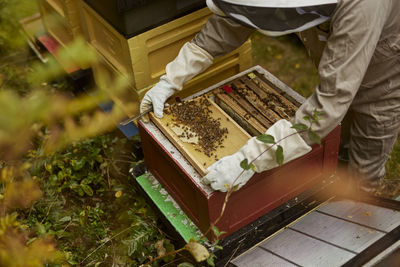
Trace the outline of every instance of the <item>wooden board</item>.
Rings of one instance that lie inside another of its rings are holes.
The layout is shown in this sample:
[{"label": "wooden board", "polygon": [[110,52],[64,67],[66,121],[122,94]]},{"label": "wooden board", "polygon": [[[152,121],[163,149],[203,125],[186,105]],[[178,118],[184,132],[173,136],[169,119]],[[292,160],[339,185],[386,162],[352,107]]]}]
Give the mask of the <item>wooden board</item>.
[{"label": "wooden board", "polygon": [[237,91],[239,95],[254,107],[260,114],[264,116],[270,121],[274,123],[284,117],[281,117],[272,110],[266,105],[261,100],[254,91],[253,88],[248,89],[245,84],[238,81],[234,81],[232,84],[234,87],[238,89]]},{"label": "wooden board", "polygon": [[234,119],[248,132],[253,136],[257,136],[266,132],[267,128],[256,120],[254,117],[250,116],[246,110],[242,108],[242,107],[226,94],[222,93],[215,94],[215,99],[216,103]]},{"label": "wooden board", "polygon": [[[261,74],[260,72],[256,71],[254,71],[251,79],[257,78],[263,82],[267,87],[272,89],[274,90],[280,95],[285,98],[298,108],[302,105],[301,104],[305,101],[305,97],[304,99],[297,99],[292,95],[288,93],[287,88],[291,88],[279,81],[276,77],[269,73],[265,74]],[[284,87],[287,87],[286,90],[283,90]],[[303,97],[299,95],[296,97],[300,97],[302,98]],[[282,83],[279,86],[278,83]]]},{"label": "wooden board", "polygon": [[318,211],[327,214],[334,216],[372,228],[388,233],[400,225],[400,212],[398,211],[380,207],[365,203],[348,200],[339,200],[330,202],[329,205],[325,205],[319,208]]},{"label": "wooden board", "polygon": [[269,128],[273,123],[273,122],[269,120],[264,116],[256,109],[246,100],[242,98],[235,90],[226,95],[228,95],[231,98],[237,103],[245,110],[246,110],[249,115],[253,117],[263,125],[264,127]]},{"label": "wooden board", "polygon": [[370,228],[331,216],[317,212],[312,212],[288,228],[297,231],[306,235],[312,236],[331,244],[346,249],[355,253],[360,253],[379,239],[384,236],[384,233],[371,228]]},{"label": "wooden board", "polygon": [[349,251],[330,244],[318,239],[297,232],[290,229],[286,229],[260,245],[264,249],[288,261],[296,264],[299,266],[320,266],[339,267],[355,256],[356,254]]},{"label": "wooden board", "polygon": [[265,82],[257,76],[256,76],[252,79],[250,79],[246,77],[245,76],[244,80],[247,85],[253,83],[257,85],[255,91],[256,93],[260,94],[260,97],[264,98],[268,96],[263,94],[262,93],[258,88],[261,88],[265,93],[266,94],[271,94],[279,98],[285,106],[296,111],[297,110],[297,106],[293,103],[291,102],[282,94],[278,92],[271,87]]},{"label": "wooden board", "polygon": [[[178,136],[172,129],[172,128],[175,123],[171,114],[165,114],[163,118],[159,119],[152,113],[150,113],[150,118],[183,155],[202,176],[203,176],[208,172],[205,170],[219,159],[237,152],[247,141],[251,136],[246,132],[230,117],[219,107],[215,104],[212,100],[208,99],[211,104],[208,108],[212,111],[211,116],[215,119],[220,119],[221,124],[221,128],[228,128],[228,137],[223,140],[222,147],[220,147],[215,151],[211,157],[209,157],[199,150],[199,145],[183,142]],[[191,101],[197,101],[196,99]]]},{"label": "wooden board", "polygon": [[241,267],[246,267],[253,266],[257,267],[266,266],[293,267],[299,266],[273,254],[266,250],[261,247],[257,247],[247,252],[245,256],[241,257],[240,257],[232,262],[234,266]]}]

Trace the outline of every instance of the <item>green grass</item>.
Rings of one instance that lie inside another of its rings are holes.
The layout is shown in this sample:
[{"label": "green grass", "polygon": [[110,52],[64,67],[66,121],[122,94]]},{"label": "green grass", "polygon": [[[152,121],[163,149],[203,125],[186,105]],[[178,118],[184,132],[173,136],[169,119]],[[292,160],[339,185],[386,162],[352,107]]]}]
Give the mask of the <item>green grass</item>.
[{"label": "green grass", "polygon": [[273,74],[289,86],[294,89],[302,95],[306,97],[310,96],[319,83],[318,71],[312,62],[299,39],[294,35],[284,36],[276,38],[267,37],[259,33],[257,33],[252,36],[253,64],[260,65]]},{"label": "green grass", "polygon": [[387,173],[386,178],[389,179],[400,179],[400,138],[398,138],[397,142],[396,142],[393,150],[387,163],[386,167]]}]

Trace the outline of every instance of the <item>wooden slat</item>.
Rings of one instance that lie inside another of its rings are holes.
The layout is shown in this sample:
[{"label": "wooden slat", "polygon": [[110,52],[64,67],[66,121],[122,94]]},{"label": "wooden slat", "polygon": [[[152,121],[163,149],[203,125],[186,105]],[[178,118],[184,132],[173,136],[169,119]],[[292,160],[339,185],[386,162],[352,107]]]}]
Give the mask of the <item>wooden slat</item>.
[{"label": "wooden slat", "polygon": [[236,87],[240,96],[245,99],[264,116],[273,123],[283,118],[285,118],[278,115],[269,108],[266,104],[262,102],[259,98],[253,91],[248,89],[245,84],[242,83],[238,81],[235,81],[231,84],[235,87]]},{"label": "wooden slat", "polygon": [[299,233],[289,229],[287,229],[261,244],[259,245],[289,261],[302,266],[327,266],[331,267],[340,266],[355,256],[355,254],[310,237]]},{"label": "wooden slat", "polygon": [[248,132],[252,135],[255,136],[265,133],[267,129],[254,118],[248,114],[246,110],[245,110],[228,96],[223,93],[219,93],[215,95],[215,100],[218,105],[242,127]]},{"label": "wooden slat", "polygon": [[221,124],[220,128],[227,128],[229,137],[223,140],[222,145],[224,147],[219,147],[210,158],[199,150],[197,145],[184,142],[178,137],[172,129],[172,127],[175,123],[171,114],[165,114],[163,118],[159,119],[152,113],[150,113],[150,118],[165,135],[185,157],[199,173],[200,175],[205,176],[207,168],[221,158],[236,152],[252,137],[246,132],[230,117],[219,107],[212,101],[208,99],[211,104],[208,108],[212,111],[211,116],[215,119],[219,119]]},{"label": "wooden slat", "polygon": [[269,86],[281,95],[288,99],[289,101],[297,107],[300,107],[301,105],[306,99],[302,96],[295,92],[288,86],[274,76],[270,73],[269,72],[263,73],[257,72],[259,71],[254,71],[253,74],[254,74],[260,79],[266,83]]},{"label": "wooden slat", "polygon": [[249,115],[252,116],[261,123],[264,127],[268,128],[274,123],[265,117],[246,100],[241,97],[238,93],[234,90],[228,94],[226,94],[230,97],[237,103],[245,110],[246,110]]},{"label": "wooden slat", "polygon": [[254,267],[261,266],[259,267],[270,266],[290,267],[297,266],[283,259],[282,259],[263,249],[257,247],[247,252],[231,262],[234,264],[238,267]]},{"label": "wooden slat", "polygon": [[339,201],[333,201],[326,204],[319,208],[318,211],[354,222],[370,227],[378,229],[382,231],[389,232],[395,228],[400,225],[400,212],[397,211],[360,202],[356,202],[351,200],[341,200]]},{"label": "wooden slat", "polygon": [[[291,115],[286,113],[287,108],[286,106],[281,104],[281,103],[277,104],[274,102],[271,103],[270,106],[266,105],[262,100],[263,99],[271,100],[271,96],[267,94],[264,90],[260,89],[257,85],[246,77],[241,78],[242,82],[254,92],[257,98],[259,98],[262,103],[266,106],[266,109],[268,109],[272,110],[280,116],[280,118],[289,119],[291,118]],[[297,110],[297,106],[296,109],[291,109],[291,113],[295,112]]]},{"label": "wooden slat", "polygon": [[[297,110],[297,106],[284,97],[283,95],[279,93],[271,87],[261,79],[259,77],[255,76],[252,80],[247,77],[243,77],[243,81],[250,86],[252,84],[254,84],[253,88],[257,88],[256,92],[260,93],[260,97],[265,98],[269,98],[269,94],[273,95],[280,99],[285,108],[288,109],[295,111]],[[262,94],[259,89],[263,90],[266,95]]]},{"label": "wooden slat", "polygon": [[290,227],[290,228],[320,239],[343,248],[359,253],[375,242],[384,235],[384,233],[349,222],[327,215],[316,212],[312,212],[312,213],[303,218]]}]

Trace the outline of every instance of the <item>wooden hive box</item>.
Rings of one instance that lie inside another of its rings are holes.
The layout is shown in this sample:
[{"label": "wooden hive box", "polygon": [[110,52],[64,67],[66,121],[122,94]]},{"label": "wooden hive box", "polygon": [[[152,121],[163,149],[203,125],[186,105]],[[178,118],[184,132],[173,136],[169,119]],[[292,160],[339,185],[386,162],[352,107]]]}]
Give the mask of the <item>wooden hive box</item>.
[{"label": "wooden hive box", "polygon": [[[313,145],[312,150],[307,154],[280,167],[254,175],[246,185],[232,194],[226,208],[224,215],[217,225],[220,231],[227,232],[223,237],[230,235],[236,231],[303,192],[313,185],[334,174],[336,170],[338,150],[340,138],[340,125],[323,139],[321,145]],[[158,180],[204,234],[219,216],[225,197],[225,193],[214,191],[208,186],[201,183],[201,176],[193,166],[153,123],[147,123],[139,122],[139,127],[146,164],[149,170]],[[277,88],[301,104],[305,99],[299,95],[268,72],[260,67],[256,66],[193,96],[197,96],[206,93],[250,72],[256,71],[262,74]],[[213,238],[209,233],[208,238]]]},{"label": "wooden hive box", "polygon": [[92,64],[92,68],[93,78],[96,85],[100,88],[105,86],[107,90],[108,89],[113,90],[114,85],[117,80],[123,77],[127,81],[128,85],[124,92],[115,96],[111,96],[111,99],[115,105],[122,109],[122,110],[128,118],[133,117],[140,112],[139,109],[139,104],[144,95],[145,91],[139,91],[134,88],[130,83],[130,79],[125,75],[118,70],[103,57],[100,55],[98,55],[98,61]]},{"label": "wooden hive box", "polygon": [[78,5],[78,0],[38,0],[39,7],[41,14],[43,23],[46,30],[58,43],[65,47],[77,37],[83,37],[83,33],[82,28]]},{"label": "wooden hive box", "polygon": [[[86,37],[91,45],[116,69],[123,74],[132,78],[132,86],[138,90],[142,89],[152,84],[156,83],[165,72],[165,66],[177,56],[180,49],[184,43],[191,40],[194,36],[202,27],[210,16],[211,12],[206,8],[201,9],[188,15],[179,18],[165,24],[143,33],[127,39],[112,26],[87,4],[82,2],[82,15],[85,26]],[[251,66],[251,42],[247,41],[240,48],[217,60],[208,70],[189,81],[179,95],[183,97],[191,95],[195,92],[200,90],[247,69]]]}]

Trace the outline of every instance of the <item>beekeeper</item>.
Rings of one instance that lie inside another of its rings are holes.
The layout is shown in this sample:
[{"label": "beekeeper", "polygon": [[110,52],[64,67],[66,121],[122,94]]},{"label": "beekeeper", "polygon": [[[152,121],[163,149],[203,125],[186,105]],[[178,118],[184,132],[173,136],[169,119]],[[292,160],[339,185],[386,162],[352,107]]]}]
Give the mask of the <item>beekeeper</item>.
[{"label": "beekeeper", "polygon": [[[182,47],[177,57],[166,66],[166,73],[154,87],[146,93],[141,104],[141,112],[152,106],[156,116],[162,118],[165,101],[177,91],[181,90],[184,84],[196,75],[208,68],[216,57],[224,55],[238,47],[256,30],[271,36],[276,36],[292,33],[298,33],[318,68],[320,79],[320,84],[315,91],[298,110],[292,122],[281,120],[268,129],[268,133],[274,135],[277,140],[292,133],[291,125],[297,123],[309,124],[302,118],[311,115],[315,109],[322,112],[320,121],[312,127],[320,137],[324,137],[343,120],[342,131],[341,148],[347,148],[350,171],[363,175],[363,186],[372,187],[385,176],[385,166],[399,132],[400,126],[400,15],[400,1],[396,0],[213,0],[207,0],[208,7],[215,13],[196,36]],[[245,172],[237,179],[242,170],[239,163],[246,158],[250,161],[256,159],[254,163],[256,171],[260,172],[277,166],[273,148],[258,158],[267,146],[253,138],[236,153],[223,158],[208,168],[208,173],[203,179],[216,190],[226,191],[226,184],[243,186],[254,173],[251,169]],[[303,155],[309,151],[312,141],[306,136],[297,135],[286,139],[282,144],[286,162]]]}]

